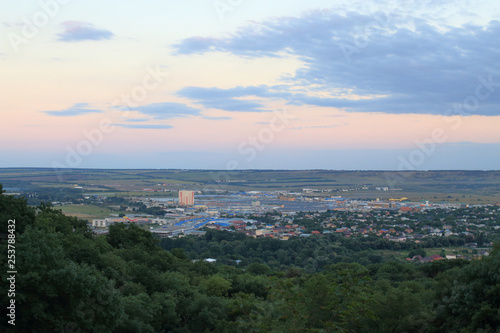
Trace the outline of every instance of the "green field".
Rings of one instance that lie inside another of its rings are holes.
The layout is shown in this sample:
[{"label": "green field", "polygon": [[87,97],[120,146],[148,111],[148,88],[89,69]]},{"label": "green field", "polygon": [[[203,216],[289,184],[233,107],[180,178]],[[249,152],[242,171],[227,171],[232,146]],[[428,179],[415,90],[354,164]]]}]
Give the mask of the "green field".
[{"label": "green field", "polygon": [[[296,171],[284,170],[240,170],[236,171],[188,170],[144,170],[66,169],[62,170],[46,169],[15,169],[0,169],[0,182],[6,187],[20,188],[24,190],[36,190],[36,188],[73,188],[80,185],[86,193],[112,192],[118,195],[140,195],[151,196],[155,193],[165,195],[170,191],[174,192],[181,189],[244,191],[253,190],[284,190],[292,192],[300,192],[305,188],[332,191],[314,195],[340,195],[344,197],[365,199],[372,198],[388,199],[406,197],[413,201],[428,200],[432,202],[471,203],[500,203],[500,171],[345,171],[311,170]],[[388,187],[390,191],[376,191],[375,187]],[[369,187],[365,191],[360,187]]]},{"label": "green field", "polygon": [[[436,255],[441,255],[442,251],[444,251],[445,255],[455,255],[472,256],[473,251],[471,248],[459,246],[454,247],[450,247],[442,248],[437,247],[435,248],[423,248],[426,252],[427,256]],[[410,250],[402,250],[398,251],[394,250],[377,250],[373,251],[381,255],[386,258],[391,258],[405,260],[409,254]]]},{"label": "green field", "polygon": [[64,214],[78,217],[83,218],[103,218],[108,217],[112,214],[116,214],[125,213],[124,211],[117,211],[113,210],[106,206],[89,205],[77,204],[72,204],[70,205],[57,205],[53,207],[57,209],[61,209]]}]

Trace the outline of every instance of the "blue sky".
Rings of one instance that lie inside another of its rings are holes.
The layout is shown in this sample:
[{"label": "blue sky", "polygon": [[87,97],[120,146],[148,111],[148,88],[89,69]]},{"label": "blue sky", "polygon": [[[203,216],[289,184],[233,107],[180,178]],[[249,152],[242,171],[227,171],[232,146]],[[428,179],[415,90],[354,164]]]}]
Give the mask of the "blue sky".
[{"label": "blue sky", "polygon": [[495,1],[462,0],[384,1],[227,1],[150,1],[146,2],[45,0],[6,3],[0,17],[0,64],[4,70],[0,81],[2,118],[0,136],[0,167],[190,168],[365,169],[390,170],[405,169],[498,169],[500,162],[500,10]]}]

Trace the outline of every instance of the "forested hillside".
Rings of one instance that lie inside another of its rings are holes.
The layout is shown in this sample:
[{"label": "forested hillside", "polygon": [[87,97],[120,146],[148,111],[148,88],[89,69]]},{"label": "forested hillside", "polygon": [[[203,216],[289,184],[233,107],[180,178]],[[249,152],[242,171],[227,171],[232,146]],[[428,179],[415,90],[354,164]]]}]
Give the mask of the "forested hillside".
[{"label": "forested hillside", "polygon": [[[10,301],[15,300],[15,326],[8,323],[9,317],[3,314],[0,329],[6,332],[283,332],[496,332],[500,326],[500,250],[497,245],[490,256],[477,261],[445,260],[421,265],[388,261],[373,257],[363,261],[352,252],[334,253],[326,238],[320,241],[292,241],[285,246],[263,239],[247,240],[238,235],[232,236],[215,232],[197,245],[196,239],[158,241],[151,233],[133,225],[113,225],[106,236],[94,236],[85,222],[67,216],[47,205],[30,208],[24,199],[0,195],[0,206],[2,266],[2,308],[4,312]],[[7,263],[9,233],[8,220],[15,220],[15,248],[17,273],[14,298],[8,296]],[[201,259],[212,251],[208,243],[218,243],[220,253],[227,254],[225,262],[209,263],[202,260],[193,261],[195,254]],[[348,257],[352,254],[357,259],[350,263],[345,260],[334,260],[336,256]],[[272,259],[268,260],[256,260],[264,254]],[[316,261],[314,265],[308,262],[308,256]]]}]

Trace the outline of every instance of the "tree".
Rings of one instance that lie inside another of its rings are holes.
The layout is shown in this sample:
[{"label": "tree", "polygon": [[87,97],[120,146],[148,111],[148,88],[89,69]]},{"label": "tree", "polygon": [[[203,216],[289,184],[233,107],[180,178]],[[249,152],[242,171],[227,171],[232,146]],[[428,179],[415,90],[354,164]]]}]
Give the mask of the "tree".
[{"label": "tree", "polygon": [[359,270],[359,265],[343,265],[338,266],[332,265],[327,273],[316,273],[307,278],[295,278],[278,281],[271,290],[271,298],[276,299],[275,304],[279,307],[279,311],[276,315],[278,319],[275,324],[287,332],[357,332],[366,330],[368,321],[374,319],[373,305],[374,307],[373,289],[370,285],[370,279],[367,275],[368,271],[362,267],[363,271]]},{"label": "tree", "polygon": [[500,313],[498,310],[500,307],[500,270],[500,246],[495,243],[495,249],[490,256],[473,262],[462,269],[455,270],[454,274],[446,276],[448,278],[440,283],[446,287],[438,289],[437,299],[439,300],[436,306],[437,316],[436,320],[438,327],[444,331],[451,331],[476,332],[480,331],[487,332],[495,332],[500,325]]},{"label": "tree", "polygon": [[408,257],[408,258],[412,258],[417,255],[420,255],[422,257],[426,257],[427,255],[426,250],[422,248],[417,248],[419,249],[414,249],[409,252]]},{"label": "tree", "polygon": [[152,233],[143,229],[142,229],[134,224],[129,224],[117,223],[119,224],[114,224],[109,227],[109,232],[107,236],[107,240],[109,244],[116,248],[127,248],[135,246],[139,246],[148,249],[152,249],[156,248],[157,241],[154,238]]},{"label": "tree", "polygon": [[376,320],[372,321],[370,332],[374,332],[387,333],[392,332],[396,333],[403,332],[428,332],[432,317],[432,311],[430,307],[432,296],[431,288],[426,290],[422,283],[418,283],[414,281],[405,281],[395,288],[391,287],[386,291],[382,292],[377,292],[375,310]]},{"label": "tree", "polygon": [[38,332],[74,331],[78,329],[85,331],[93,330],[97,332],[112,331],[116,326],[122,315],[123,310],[119,294],[113,287],[112,283],[93,267],[83,264],[76,263],[66,258],[62,242],[57,234],[30,227],[18,238],[17,253],[17,266],[24,274],[17,274],[16,287],[16,310],[22,314],[16,322],[16,327],[22,331],[30,331],[35,327]]},{"label": "tree", "polygon": [[228,294],[228,292],[231,288],[231,282],[228,281],[222,277],[217,275],[215,275],[205,280],[203,280],[201,284],[206,288],[208,296],[209,295],[216,296],[220,297],[229,295]]},{"label": "tree", "polygon": [[23,233],[27,226],[32,225],[35,221],[35,210],[27,205],[27,202],[25,198],[19,198],[9,195],[3,195],[4,192],[2,184],[0,184],[0,219],[2,227],[0,233],[7,236],[8,230],[8,221],[16,221],[14,222],[10,222],[15,224],[15,233],[18,235]]},{"label": "tree", "polygon": [[270,267],[268,265],[260,263],[252,263],[247,267],[247,271],[252,274],[263,275],[269,274],[271,271]]}]

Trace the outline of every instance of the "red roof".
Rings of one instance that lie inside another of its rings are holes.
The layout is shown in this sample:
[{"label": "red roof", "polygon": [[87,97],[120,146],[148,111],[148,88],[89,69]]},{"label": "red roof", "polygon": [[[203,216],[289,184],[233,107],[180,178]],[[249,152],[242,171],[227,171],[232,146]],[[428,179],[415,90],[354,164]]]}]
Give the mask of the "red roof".
[{"label": "red roof", "polygon": [[439,255],[431,255],[430,257],[434,260],[438,260],[445,259]]}]

